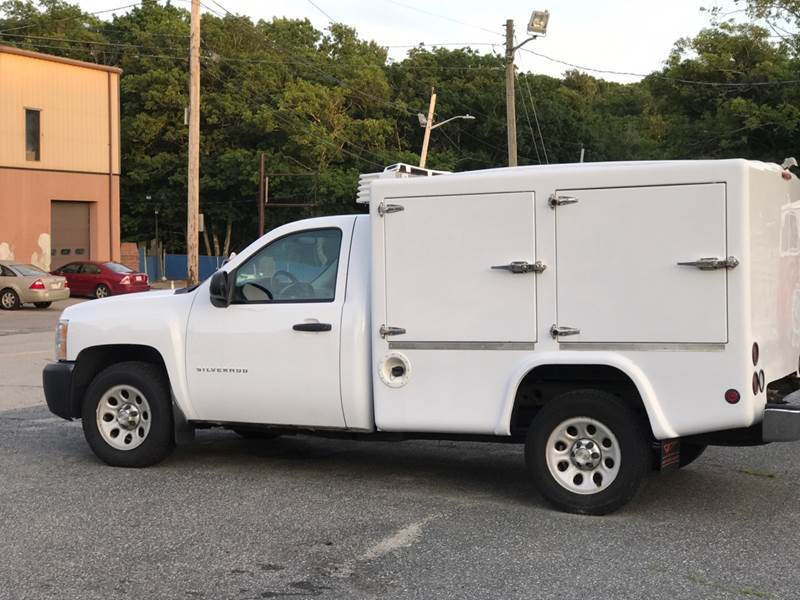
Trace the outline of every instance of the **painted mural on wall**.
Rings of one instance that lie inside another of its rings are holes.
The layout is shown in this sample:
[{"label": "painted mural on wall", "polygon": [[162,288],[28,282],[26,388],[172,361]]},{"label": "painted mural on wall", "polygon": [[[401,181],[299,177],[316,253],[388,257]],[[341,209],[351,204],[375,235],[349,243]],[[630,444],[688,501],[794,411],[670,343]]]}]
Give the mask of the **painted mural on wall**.
[{"label": "painted mural on wall", "polygon": [[38,245],[41,252],[32,252],[30,263],[46,271],[50,271],[51,255],[51,239],[50,235],[46,233],[41,233],[38,238]]},{"label": "painted mural on wall", "polygon": [[14,248],[10,243],[6,242],[0,242],[0,260],[12,260],[15,258],[14,253]]}]

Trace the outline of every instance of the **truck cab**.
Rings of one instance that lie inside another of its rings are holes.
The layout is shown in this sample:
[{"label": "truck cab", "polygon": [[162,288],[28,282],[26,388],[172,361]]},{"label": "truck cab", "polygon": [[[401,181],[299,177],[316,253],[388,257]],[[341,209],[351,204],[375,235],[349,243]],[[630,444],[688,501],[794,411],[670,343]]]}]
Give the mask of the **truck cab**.
[{"label": "truck cab", "polygon": [[81,418],[88,442],[101,459],[116,466],[144,466],[160,461],[196,428],[225,427],[246,435],[272,436],[305,433],[373,439],[440,438],[523,442],[530,475],[545,498],[563,510],[596,514],[611,512],[632,498],[647,470],[689,464],[709,443],[752,444],[800,439],[800,407],[794,404],[800,340],[793,331],[798,272],[791,265],[791,206],[800,201],[798,180],[777,165],[735,160],[557,165],[447,174],[398,165],[362,178],[358,199],[370,214],[315,218],[279,227],[252,243],[210,278],[194,288],[113,298],[68,308],[59,323],[56,361],[44,370],[45,393],[52,412],[65,418]]}]

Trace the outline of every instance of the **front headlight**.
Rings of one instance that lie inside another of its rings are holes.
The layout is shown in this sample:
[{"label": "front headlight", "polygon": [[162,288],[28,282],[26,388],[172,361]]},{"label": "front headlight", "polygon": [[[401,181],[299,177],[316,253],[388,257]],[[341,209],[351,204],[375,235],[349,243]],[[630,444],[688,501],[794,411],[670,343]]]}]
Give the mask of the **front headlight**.
[{"label": "front headlight", "polygon": [[58,322],[56,330],[55,341],[55,359],[60,361],[67,360],[67,342],[68,326],[69,320],[63,319]]}]

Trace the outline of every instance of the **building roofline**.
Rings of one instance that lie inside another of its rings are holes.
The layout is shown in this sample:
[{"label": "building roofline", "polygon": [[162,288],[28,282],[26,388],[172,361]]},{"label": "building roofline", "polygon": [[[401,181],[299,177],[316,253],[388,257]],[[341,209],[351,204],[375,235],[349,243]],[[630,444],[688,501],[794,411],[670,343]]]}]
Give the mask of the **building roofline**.
[{"label": "building roofline", "polygon": [[87,62],[33,51],[5,45],[0,45],[0,53],[11,54],[37,59],[66,64],[73,66],[92,69],[121,74],[123,69],[116,67]]}]

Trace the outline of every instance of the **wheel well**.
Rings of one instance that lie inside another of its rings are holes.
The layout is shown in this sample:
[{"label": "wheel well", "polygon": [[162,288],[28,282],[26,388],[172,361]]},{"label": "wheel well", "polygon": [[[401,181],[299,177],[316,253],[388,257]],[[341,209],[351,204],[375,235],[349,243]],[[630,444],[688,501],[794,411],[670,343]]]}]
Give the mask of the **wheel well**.
[{"label": "wheel well", "polygon": [[527,429],[540,408],[563,393],[578,389],[593,389],[608,392],[622,399],[632,407],[646,421],[649,432],[650,427],[643,401],[636,386],[629,376],[619,369],[606,365],[544,365],[535,368],[528,372],[519,384],[515,398],[510,427],[512,435],[521,436],[527,433]]},{"label": "wheel well", "polygon": [[72,382],[71,399],[72,416],[78,418],[81,414],[81,405],[86,392],[91,382],[97,374],[110,365],[127,361],[139,361],[153,364],[159,366],[166,375],[166,367],[162,356],[156,349],[149,346],[128,344],[116,344],[95,346],[82,350],[77,357],[75,371]]}]

